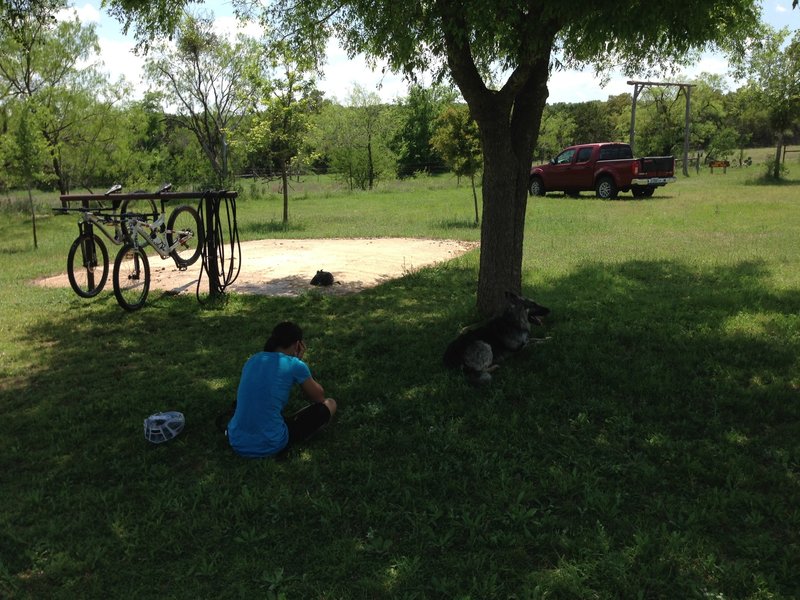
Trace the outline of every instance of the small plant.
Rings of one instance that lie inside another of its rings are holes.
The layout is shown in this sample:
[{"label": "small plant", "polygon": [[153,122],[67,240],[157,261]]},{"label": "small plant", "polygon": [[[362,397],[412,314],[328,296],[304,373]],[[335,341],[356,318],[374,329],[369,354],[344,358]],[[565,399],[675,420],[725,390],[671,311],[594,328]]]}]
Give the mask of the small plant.
[{"label": "small plant", "polygon": [[[789,173],[789,170],[783,162],[775,159],[766,160],[762,165],[763,169],[762,181],[769,181],[773,182],[785,180]],[[778,178],[774,177],[776,173],[778,173]]]}]

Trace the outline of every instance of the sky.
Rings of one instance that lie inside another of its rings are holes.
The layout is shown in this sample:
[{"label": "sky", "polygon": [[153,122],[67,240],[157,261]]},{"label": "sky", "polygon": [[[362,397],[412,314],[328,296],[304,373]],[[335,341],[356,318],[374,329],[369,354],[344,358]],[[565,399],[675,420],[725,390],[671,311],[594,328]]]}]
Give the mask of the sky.
[{"label": "sky", "polygon": [[[333,40],[328,47],[328,59],[323,80],[317,83],[327,98],[344,102],[355,83],[368,91],[378,93],[384,102],[391,102],[407,95],[407,83],[399,76],[381,73],[380,67],[375,71],[371,70],[360,56],[351,61]],[[135,85],[135,89],[144,91],[147,85],[141,79],[142,57],[133,54],[134,41],[132,35],[122,36],[120,23],[100,9],[101,0],[74,0],[73,7],[83,23],[94,23],[98,35],[104,69],[115,80],[122,76]],[[551,77],[548,85],[550,92],[548,103],[566,102],[571,103],[606,99],[610,95],[633,92],[632,87],[627,84],[628,78],[619,74],[612,76],[605,87],[590,69],[585,71],[557,71]],[[763,0],[762,7],[764,21],[777,28],[787,26],[793,31],[800,29],[800,10],[791,10],[791,0]],[[201,9],[213,11],[218,32],[233,33],[240,27],[232,13],[232,9],[228,0],[207,0]],[[690,78],[702,72],[726,75],[728,70],[726,61],[718,55],[705,54],[698,64],[686,69],[685,74]],[[256,36],[258,31],[244,31]]]}]

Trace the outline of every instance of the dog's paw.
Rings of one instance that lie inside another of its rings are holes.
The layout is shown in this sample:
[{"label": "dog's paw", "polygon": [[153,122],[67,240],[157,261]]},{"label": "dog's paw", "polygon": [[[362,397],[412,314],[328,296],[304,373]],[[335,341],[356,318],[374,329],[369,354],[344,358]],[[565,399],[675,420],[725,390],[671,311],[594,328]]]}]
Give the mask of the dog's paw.
[{"label": "dog's paw", "polygon": [[486,385],[490,383],[492,379],[491,374],[487,371],[480,372],[470,372],[466,373],[466,378],[469,384],[473,386],[478,387]]}]

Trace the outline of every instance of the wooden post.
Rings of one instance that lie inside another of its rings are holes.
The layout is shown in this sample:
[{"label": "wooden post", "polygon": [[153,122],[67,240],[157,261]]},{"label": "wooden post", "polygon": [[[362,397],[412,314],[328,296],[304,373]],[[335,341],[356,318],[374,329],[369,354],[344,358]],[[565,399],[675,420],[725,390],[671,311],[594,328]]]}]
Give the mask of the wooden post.
[{"label": "wooden post", "polygon": [[629,143],[633,152],[635,137],[635,114],[637,98],[640,91],[646,86],[664,86],[662,87],[674,86],[679,87],[679,92],[685,89],[686,99],[684,140],[683,165],[683,174],[688,177],[688,162],[690,122],[690,89],[695,84],[677,83],[655,82],[628,81],[627,85],[633,85],[634,89],[629,137]]},{"label": "wooden post", "polygon": [[[634,91],[632,101],[631,120],[629,132],[629,144],[631,148],[631,152],[634,153],[635,131],[635,123],[637,100],[639,94],[642,88],[639,84],[634,82]],[[630,84],[631,82],[627,82]]]}]

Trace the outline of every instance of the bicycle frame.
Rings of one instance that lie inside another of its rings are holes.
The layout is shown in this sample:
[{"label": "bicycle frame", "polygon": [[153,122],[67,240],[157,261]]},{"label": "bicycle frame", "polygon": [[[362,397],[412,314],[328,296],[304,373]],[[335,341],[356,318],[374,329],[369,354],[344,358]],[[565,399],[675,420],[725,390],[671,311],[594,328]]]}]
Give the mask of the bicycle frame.
[{"label": "bicycle frame", "polygon": [[142,220],[133,215],[121,215],[127,220],[130,233],[131,241],[132,245],[137,248],[142,246],[139,242],[139,236],[145,241],[145,245],[149,245],[154,248],[158,255],[164,260],[170,257],[172,252],[187,240],[195,236],[192,232],[187,232],[185,236],[179,238],[170,246],[167,242],[166,233],[173,233],[164,227],[164,213],[162,212],[157,220],[152,223]]},{"label": "bicycle frame", "polygon": [[[78,222],[79,231],[79,235],[92,237],[96,226],[106,238],[115,245],[122,245],[125,241],[121,230],[119,218],[115,216],[85,208],[75,208],[73,209],[64,207],[52,209],[57,214],[67,214],[70,212],[80,212],[80,218]],[[114,225],[113,235],[111,235],[104,225]]]}]

